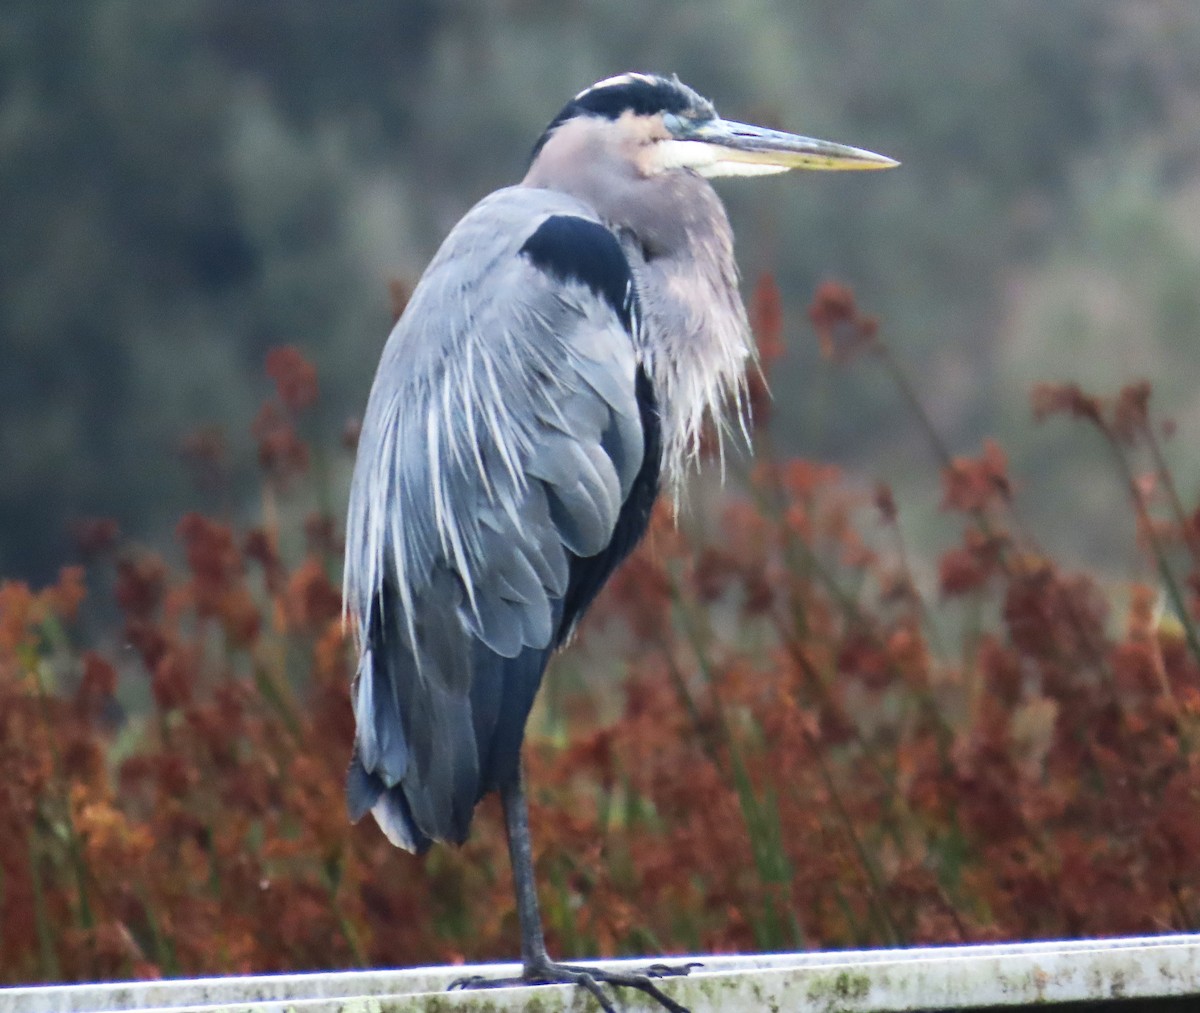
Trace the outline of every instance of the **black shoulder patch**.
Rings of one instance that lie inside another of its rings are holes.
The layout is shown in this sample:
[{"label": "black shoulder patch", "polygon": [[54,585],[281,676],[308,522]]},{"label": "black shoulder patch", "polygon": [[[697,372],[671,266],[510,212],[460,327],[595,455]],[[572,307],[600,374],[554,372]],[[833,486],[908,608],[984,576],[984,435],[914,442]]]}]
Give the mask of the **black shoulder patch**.
[{"label": "black shoulder patch", "polygon": [[567,215],[556,215],[546,219],[526,241],[520,251],[538,268],[560,280],[581,282],[606,301],[617,314],[627,331],[632,332],[632,317],[634,292],[632,276],[628,262],[615,236],[604,226],[584,218]]}]

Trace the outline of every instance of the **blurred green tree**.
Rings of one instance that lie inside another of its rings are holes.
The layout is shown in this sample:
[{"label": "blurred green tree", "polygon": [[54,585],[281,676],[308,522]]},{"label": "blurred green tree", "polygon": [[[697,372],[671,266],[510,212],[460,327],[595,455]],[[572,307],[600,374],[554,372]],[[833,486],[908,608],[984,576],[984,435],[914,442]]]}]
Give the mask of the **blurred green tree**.
[{"label": "blurred green tree", "polygon": [[[676,72],[716,100],[723,111],[890,152],[907,163],[883,188],[815,175],[751,191],[725,186],[748,277],[769,265],[778,275],[792,321],[822,275],[846,277],[882,316],[923,377],[930,408],[956,445],[970,445],[1027,404],[1004,385],[1007,335],[1015,283],[1086,255],[1074,241],[1118,153],[1141,149],[1151,188],[1144,208],[1159,225],[1178,214],[1176,197],[1200,180],[1191,96],[1200,74],[1200,9],[1169,0],[1129,7],[999,0],[983,8],[947,0],[861,5],[773,0],[567,4],[538,0],[368,2],[334,8],[317,0],[179,0],[168,5],[66,4],[11,0],[0,11],[0,304],[0,571],[44,580],[62,558],[71,517],[112,513],[127,530],[160,543],[184,503],[185,473],[171,459],[187,427],[206,421],[243,434],[254,409],[253,379],[266,346],[289,340],[307,349],[325,377],[326,409],[337,417],[358,412],[390,318],[387,279],[415,276],[455,219],[484,192],[519,178],[531,142],[567,96],[602,76],[632,67]],[[780,434],[788,450],[887,463],[900,483],[914,451],[881,379],[832,374],[807,342],[795,342],[775,375]],[[233,510],[253,496],[248,446],[233,443]],[[1189,314],[1163,310],[1164,343],[1184,348]],[[1045,459],[1013,447],[1015,458],[1044,469]],[[1035,327],[1034,353],[1055,336]],[[1187,290],[1189,265],[1178,261],[1173,271]]]}]

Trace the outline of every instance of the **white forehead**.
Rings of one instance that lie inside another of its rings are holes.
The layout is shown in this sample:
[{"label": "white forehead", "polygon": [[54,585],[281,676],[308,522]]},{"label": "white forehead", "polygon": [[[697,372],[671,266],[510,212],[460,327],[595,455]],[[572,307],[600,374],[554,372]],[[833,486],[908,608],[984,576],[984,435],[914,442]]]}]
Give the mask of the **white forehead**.
[{"label": "white forehead", "polygon": [[592,91],[604,88],[620,86],[640,82],[652,86],[660,83],[661,79],[653,75],[633,72],[628,72],[619,75],[613,76],[595,83],[577,94],[574,99],[577,100]]}]

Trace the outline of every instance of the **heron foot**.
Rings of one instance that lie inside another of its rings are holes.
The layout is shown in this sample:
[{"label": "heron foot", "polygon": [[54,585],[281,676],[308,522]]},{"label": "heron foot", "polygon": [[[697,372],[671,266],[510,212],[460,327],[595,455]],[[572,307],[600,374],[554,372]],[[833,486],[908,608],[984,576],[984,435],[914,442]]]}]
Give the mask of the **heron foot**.
[{"label": "heron foot", "polygon": [[655,978],[688,975],[693,968],[703,966],[697,962],[675,965],[656,963],[639,972],[621,972],[570,964],[561,964],[548,961],[526,966],[520,977],[491,979],[476,975],[457,979],[449,985],[449,989],[495,988],[547,984],[572,984],[585,989],[594,997],[604,1013],[618,1013],[611,1000],[601,987],[601,982],[613,988],[635,988],[647,994],[671,1013],[689,1013],[688,1009],[667,996],[654,982]]}]

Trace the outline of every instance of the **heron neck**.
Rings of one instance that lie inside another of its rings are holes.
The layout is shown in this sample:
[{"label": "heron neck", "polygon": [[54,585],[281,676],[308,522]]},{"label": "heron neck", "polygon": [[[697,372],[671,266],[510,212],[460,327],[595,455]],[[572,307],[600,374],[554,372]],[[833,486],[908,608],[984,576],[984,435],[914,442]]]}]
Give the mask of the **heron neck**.
[{"label": "heron neck", "polygon": [[722,204],[708,183],[696,175],[681,172],[658,178],[664,205],[671,208],[674,236],[633,215],[612,223],[624,246],[637,283],[643,325],[637,338],[663,408],[664,472],[676,495],[690,466],[698,457],[706,421],[711,419],[721,440],[732,419],[745,426],[745,369],[754,354],[734,260],[732,231]]}]

